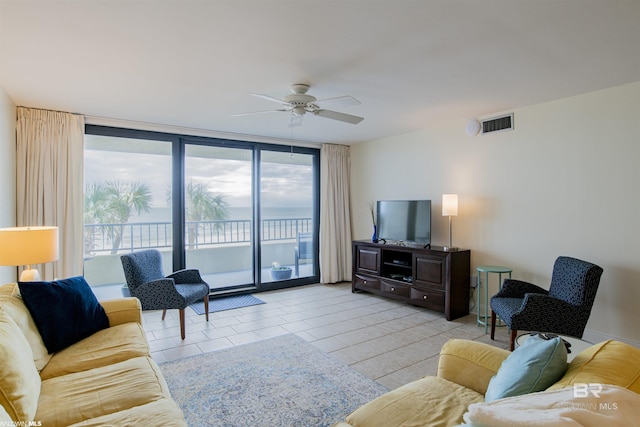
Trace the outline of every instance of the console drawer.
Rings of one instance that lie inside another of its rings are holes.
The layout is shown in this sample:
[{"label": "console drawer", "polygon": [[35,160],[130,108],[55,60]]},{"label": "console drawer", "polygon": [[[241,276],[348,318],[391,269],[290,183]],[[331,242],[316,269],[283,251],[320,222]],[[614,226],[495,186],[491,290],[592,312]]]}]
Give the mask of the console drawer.
[{"label": "console drawer", "polygon": [[366,288],[374,290],[380,290],[380,281],[379,279],[361,275],[356,273],[355,278],[355,286],[359,288]]},{"label": "console drawer", "polygon": [[413,304],[436,309],[444,310],[445,304],[445,293],[443,292],[421,289],[411,288],[410,295],[412,305]]},{"label": "console drawer", "polygon": [[391,294],[403,297],[409,297],[410,293],[409,287],[388,282],[383,281],[380,283],[381,289],[380,287],[381,291]]}]

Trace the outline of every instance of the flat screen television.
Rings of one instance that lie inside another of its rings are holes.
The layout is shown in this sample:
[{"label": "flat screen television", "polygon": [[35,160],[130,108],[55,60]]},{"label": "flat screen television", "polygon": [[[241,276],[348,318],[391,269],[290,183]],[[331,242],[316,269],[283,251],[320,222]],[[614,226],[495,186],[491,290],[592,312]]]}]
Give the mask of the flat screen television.
[{"label": "flat screen television", "polygon": [[377,202],[377,234],[378,240],[390,243],[394,241],[399,242],[405,242],[421,244],[426,246],[431,243],[431,200],[382,200]]}]

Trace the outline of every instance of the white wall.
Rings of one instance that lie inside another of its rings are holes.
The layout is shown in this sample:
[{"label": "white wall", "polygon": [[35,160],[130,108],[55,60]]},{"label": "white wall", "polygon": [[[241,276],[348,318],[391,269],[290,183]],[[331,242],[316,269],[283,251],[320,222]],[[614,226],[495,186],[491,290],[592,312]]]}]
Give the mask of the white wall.
[{"label": "white wall", "polygon": [[[443,193],[459,193],[459,216],[453,219],[453,245],[471,249],[472,276],[477,265],[503,265],[513,268],[515,278],[531,281],[548,289],[554,259],[561,255],[577,257],[600,265],[604,270],[585,338],[597,341],[611,336],[640,346],[640,222],[640,82],[514,110],[515,131],[469,137],[464,133],[467,117],[423,131],[352,145],[352,206],[354,239],[366,239],[371,237],[369,202],[381,199],[432,198],[432,244],[442,245],[448,242],[448,219],[441,216],[441,197]],[[489,294],[497,292],[497,282]]]},{"label": "white wall", "polygon": [[[16,226],[16,171],[15,167],[16,145],[16,106],[0,85],[0,154],[0,196],[0,228],[11,227]],[[16,281],[16,267],[0,267],[0,284]]]}]

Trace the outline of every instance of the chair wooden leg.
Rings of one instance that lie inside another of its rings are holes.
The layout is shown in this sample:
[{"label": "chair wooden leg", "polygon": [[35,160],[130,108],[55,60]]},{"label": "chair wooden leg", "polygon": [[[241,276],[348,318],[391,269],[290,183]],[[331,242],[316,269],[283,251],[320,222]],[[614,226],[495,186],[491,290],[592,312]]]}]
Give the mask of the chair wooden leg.
[{"label": "chair wooden leg", "polygon": [[206,320],[208,323],[209,319],[209,296],[207,293],[204,298],[204,305]]},{"label": "chair wooden leg", "polygon": [[517,330],[513,329],[511,329],[510,342],[510,350],[513,351],[515,346],[515,341],[517,334]]},{"label": "chair wooden leg", "polygon": [[185,310],[183,309],[179,309],[180,327],[181,333],[181,337],[183,341],[185,338]]},{"label": "chair wooden leg", "polygon": [[162,315],[161,319],[164,320],[165,320],[166,311],[168,310],[164,309]]},{"label": "chair wooden leg", "polygon": [[491,318],[491,329],[490,336],[491,340],[494,340],[495,336],[496,318],[497,317],[495,312],[492,309]]}]

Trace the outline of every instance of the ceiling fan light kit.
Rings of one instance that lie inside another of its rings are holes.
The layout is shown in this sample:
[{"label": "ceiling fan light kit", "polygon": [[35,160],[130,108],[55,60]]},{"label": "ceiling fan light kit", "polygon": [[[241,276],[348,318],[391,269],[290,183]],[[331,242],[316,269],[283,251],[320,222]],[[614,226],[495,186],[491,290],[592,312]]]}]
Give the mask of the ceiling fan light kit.
[{"label": "ceiling fan light kit", "polygon": [[279,109],[247,113],[236,114],[233,116],[241,116],[274,112],[287,112],[296,117],[301,117],[308,113],[318,116],[347,123],[354,124],[361,122],[364,118],[336,111],[324,109],[324,106],[338,106],[357,105],[361,103],[353,97],[348,95],[320,100],[313,96],[306,93],[310,89],[310,85],[298,83],[291,86],[291,90],[292,94],[286,95],[282,100],[267,95],[257,94],[250,94],[269,101],[280,103],[283,108]]},{"label": "ceiling fan light kit", "polygon": [[303,105],[295,105],[292,110],[292,114],[296,116],[302,116],[306,113],[306,109],[305,108]]}]

